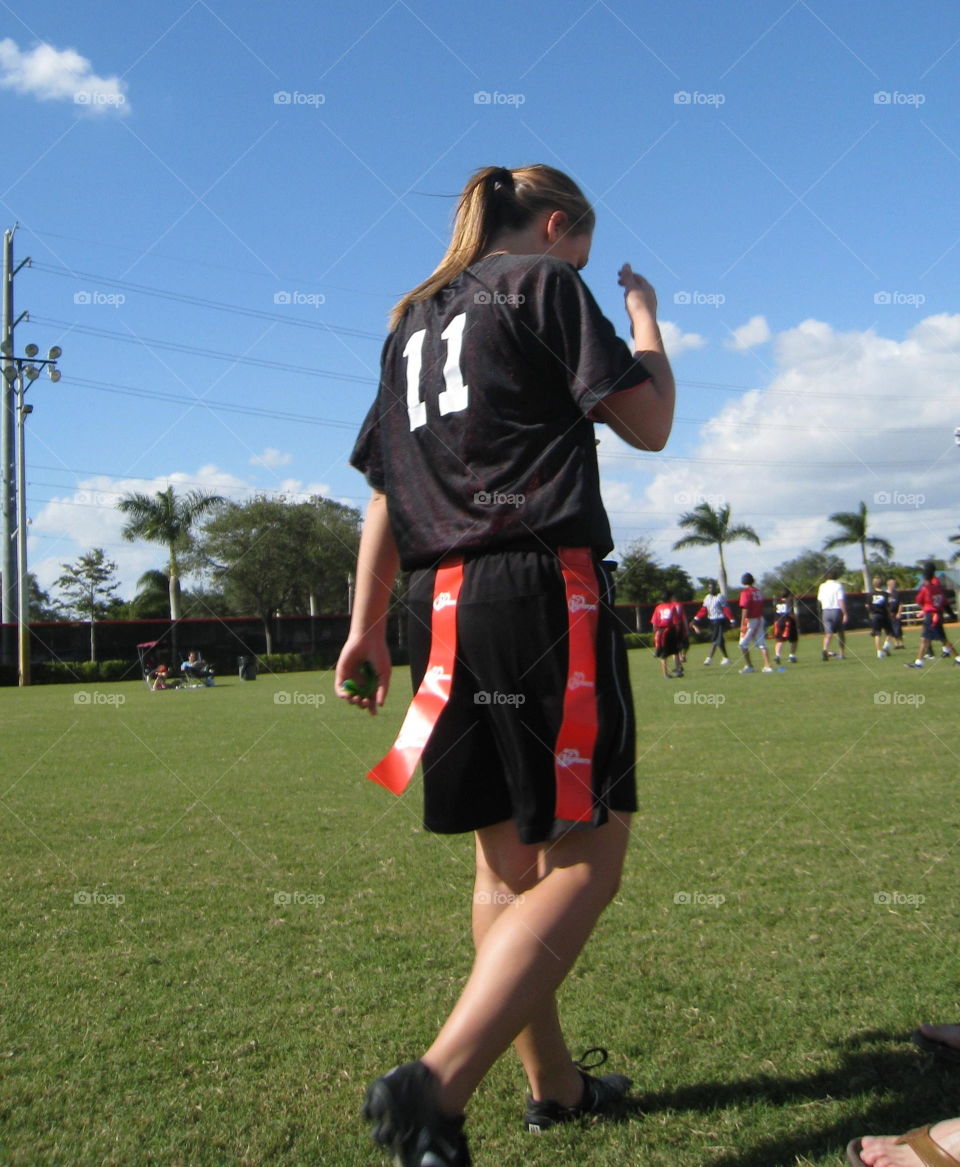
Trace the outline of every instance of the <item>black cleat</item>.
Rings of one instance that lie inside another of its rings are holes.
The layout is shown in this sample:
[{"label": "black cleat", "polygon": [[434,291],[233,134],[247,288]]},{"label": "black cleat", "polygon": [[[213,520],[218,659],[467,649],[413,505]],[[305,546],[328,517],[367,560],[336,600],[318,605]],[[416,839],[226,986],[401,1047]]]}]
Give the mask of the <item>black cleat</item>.
[{"label": "black cleat", "polygon": [[440,1112],[437,1102],[437,1083],[433,1074],[423,1062],[415,1061],[400,1066],[374,1081],[368,1088],[363,1109],[363,1116],[373,1124],[371,1134],[375,1142],[393,1153],[395,1167],[471,1167],[472,1162],[463,1129],[464,1117],[449,1118]]},{"label": "black cleat", "polygon": [[588,1067],[584,1066],[583,1061],[575,1062],[585,1086],[580,1104],[568,1107],[551,1100],[536,1101],[528,1096],[523,1122],[526,1131],[541,1133],[555,1125],[576,1120],[583,1117],[607,1116],[615,1112],[631,1088],[632,1081],[622,1074],[606,1074],[596,1078],[586,1072],[586,1068],[595,1069],[607,1061],[607,1050],[598,1047],[584,1052],[583,1059],[595,1053],[600,1057]]}]

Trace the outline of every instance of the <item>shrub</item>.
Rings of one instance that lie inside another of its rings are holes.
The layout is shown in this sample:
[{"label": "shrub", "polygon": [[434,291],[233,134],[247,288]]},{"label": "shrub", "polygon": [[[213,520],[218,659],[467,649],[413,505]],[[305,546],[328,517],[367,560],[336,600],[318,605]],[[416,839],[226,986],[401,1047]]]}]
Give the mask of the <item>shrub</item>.
[{"label": "shrub", "polygon": [[[80,683],[134,679],[139,676],[138,665],[127,660],[107,660],[92,662],[48,661],[36,663],[31,669],[31,681],[35,684]],[[16,672],[11,683],[16,683]]]}]

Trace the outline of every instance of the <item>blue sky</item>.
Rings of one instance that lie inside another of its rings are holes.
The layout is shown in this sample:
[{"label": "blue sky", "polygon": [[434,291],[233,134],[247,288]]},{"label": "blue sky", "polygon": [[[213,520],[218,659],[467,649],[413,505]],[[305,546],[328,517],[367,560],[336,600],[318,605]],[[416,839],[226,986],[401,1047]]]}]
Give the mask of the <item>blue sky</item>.
[{"label": "blue sky", "polygon": [[339,5],[190,0],[162,6],[32,3],[5,6],[0,39],[0,106],[7,127],[0,221],[17,228],[16,258],[34,260],[16,279],[16,311],[30,311],[16,342],[63,346],[62,382],[35,384],[27,433],[31,566],[48,585],[66,562],[97,544],[120,563],[125,589],[161,559],[152,548],[123,544],[114,500],[127,490],[201,485],[240,498],[254,490],[324,493],[362,507],[367,488],[345,461],[374,388],[385,318],[393,301],[434,267],[447,241],[453,198],[477,165],[547,162],[569,170],[596,204],[598,227],[586,278],[608,315],[628,335],[615,272],[627,260],[653,282],[679,382],[678,424],[663,456],[639,455],[605,432],[600,444],[604,489],[619,548],[640,537],[696,575],[714,570],[711,554],[673,553],[677,516],[700,500],[728,503],[764,540],[732,550],[729,570],[761,572],[824,540],[828,514],[867,501],[875,530],[895,544],[898,559],[948,553],[957,525],[960,323],[956,276],[960,246],[959,11],[954,4],[755,2],[454,4],[417,0]]}]

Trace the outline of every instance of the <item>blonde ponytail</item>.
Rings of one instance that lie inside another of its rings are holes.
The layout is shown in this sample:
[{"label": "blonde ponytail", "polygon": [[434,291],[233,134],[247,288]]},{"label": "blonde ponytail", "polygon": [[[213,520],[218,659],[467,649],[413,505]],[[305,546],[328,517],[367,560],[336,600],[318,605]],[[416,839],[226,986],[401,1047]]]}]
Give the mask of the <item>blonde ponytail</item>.
[{"label": "blonde ponytail", "polygon": [[474,172],[459,198],[450,244],[439,265],[429,277],[401,298],[390,313],[389,328],[393,331],[411,304],[428,299],[485,255],[498,232],[524,228],[538,212],[564,210],[571,222],[570,233],[577,234],[592,231],[595,220],[594,212],[577,185],[564,173],[546,165],[533,165],[511,171],[502,167],[488,166]]}]

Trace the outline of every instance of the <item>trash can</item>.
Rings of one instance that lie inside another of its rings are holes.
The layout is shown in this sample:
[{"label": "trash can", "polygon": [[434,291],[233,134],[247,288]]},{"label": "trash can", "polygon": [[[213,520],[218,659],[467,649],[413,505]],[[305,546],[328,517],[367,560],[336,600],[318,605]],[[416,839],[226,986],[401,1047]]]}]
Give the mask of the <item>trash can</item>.
[{"label": "trash can", "polygon": [[238,661],[239,677],[241,681],[251,681],[256,679],[257,675],[257,670],[256,659],[248,656],[239,656]]}]

